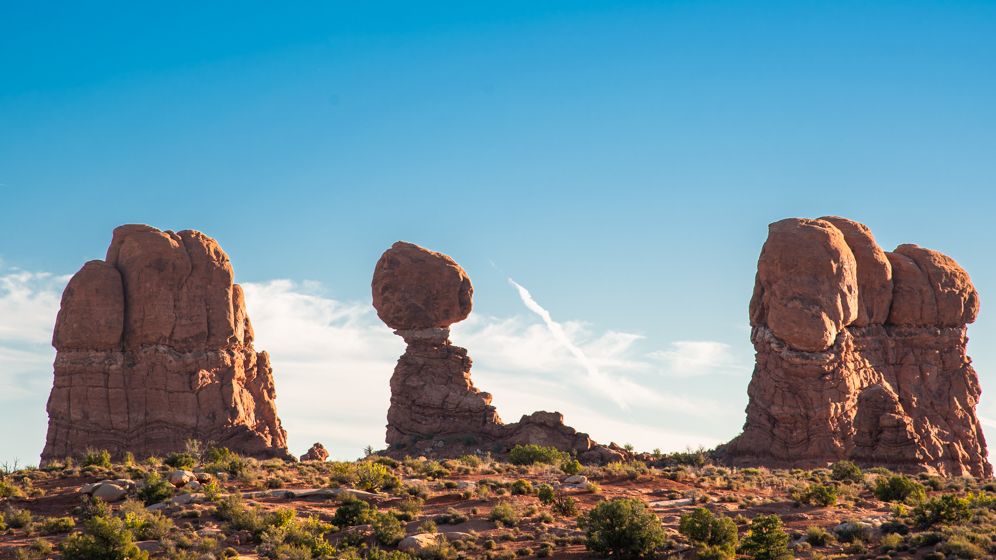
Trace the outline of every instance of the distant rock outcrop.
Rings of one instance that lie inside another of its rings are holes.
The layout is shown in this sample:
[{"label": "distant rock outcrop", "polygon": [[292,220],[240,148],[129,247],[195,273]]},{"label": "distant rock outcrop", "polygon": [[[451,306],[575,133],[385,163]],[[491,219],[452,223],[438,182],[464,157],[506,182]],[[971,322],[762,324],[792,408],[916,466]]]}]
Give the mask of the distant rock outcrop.
[{"label": "distant rock outcrop", "polygon": [[286,434],[276,413],[274,384],[268,354],[254,351],[252,326],[246,313],[242,288],[234,283],[230,260],[214,240],[197,231],[164,232],[146,225],[127,225],[116,228],[105,261],[90,261],[71,279],[64,291],[52,343],[57,350],[54,385],[48,402],[49,424],[42,462],[78,455],[88,448],[105,449],[119,459],[128,450],[139,456],[182,451],[188,438],[211,442],[251,456],[291,458],[286,448]]},{"label": "distant rock outcrop", "polygon": [[980,395],[979,379],[966,354],[966,324],[974,321],[979,310],[979,298],[966,272],[949,257],[914,245],[901,245],[892,253],[882,252],[866,226],[834,216],[816,220],[788,219],[771,224],[759,261],[754,293],[750,305],[751,339],[757,351],[744,432],[718,451],[734,464],[809,468],[826,466],[841,459],[908,472],[933,472],[948,475],[992,476],[985,440],[974,410]]},{"label": "distant rock outcrop", "polygon": [[372,283],[373,301],[379,317],[408,343],[406,351],[399,360],[391,380],[391,405],[389,409],[386,441],[393,447],[401,448],[424,438],[467,438],[484,446],[500,442],[504,450],[518,444],[551,446],[584,453],[595,445],[588,436],[564,425],[560,413],[537,412],[514,424],[504,425],[492,403],[491,395],[476,388],[471,380],[471,361],[466,349],[454,346],[449,340],[449,325],[467,318],[472,308],[473,287],[465,271],[449,257],[406,242],[397,242],[377,262]]}]

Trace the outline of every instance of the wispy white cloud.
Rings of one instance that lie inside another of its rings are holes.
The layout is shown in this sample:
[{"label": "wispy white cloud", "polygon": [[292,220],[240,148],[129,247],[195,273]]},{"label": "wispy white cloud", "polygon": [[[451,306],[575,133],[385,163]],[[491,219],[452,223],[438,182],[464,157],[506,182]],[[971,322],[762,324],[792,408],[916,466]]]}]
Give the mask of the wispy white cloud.
[{"label": "wispy white cloud", "polygon": [[729,345],[713,341],[678,341],[671,344],[672,348],[664,351],[651,352],[648,356],[660,361],[667,366],[661,373],[683,376],[700,375],[716,373],[741,374],[750,371],[750,365],[745,364],[743,360],[737,360],[732,353]]}]

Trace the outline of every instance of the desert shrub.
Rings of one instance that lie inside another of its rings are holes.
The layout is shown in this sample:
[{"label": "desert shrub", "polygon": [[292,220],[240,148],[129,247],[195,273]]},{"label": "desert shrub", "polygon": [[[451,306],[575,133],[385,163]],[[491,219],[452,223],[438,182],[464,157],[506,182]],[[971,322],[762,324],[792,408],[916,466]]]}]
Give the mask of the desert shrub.
[{"label": "desert shrub", "polygon": [[959,558],[963,560],[975,560],[980,559],[986,556],[986,551],[977,544],[962,536],[953,536],[938,546],[936,551],[946,555],[948,558],[953,557]]},{"label": "desert shrub", "polygon": [[667,537],[656,514],[649,510],[646,503],[637,499],[619,499],[611,501],[600,501],[589,512],[578,517],[578,528],[585,531],[585,546],[587,550],[598,555],[608,555],[618,558],[653,558],[656,549],[663,547],[667,542]]},{"label": "desert shrub", "polygon": [[887,478],[879,478],[873,491],[876,498],[882,501],[890,502],[897,501],[903,501],[909,499],[913,501],[922,501],[925,497],[925,490],[923,486],[902,475],[897,475]]},{"label": "desert shrub", "polygon": [[700,557],[718,560],[732,558],[735,554],[735,549],[738,539],[737,527],[734,521],[727,517],[716,518],[709,510],[700,507],[695,509],[693,513],[681,515],[679,523],[679,532],[697,546],[697,553]]},{"label": "desert shrub", "polygon": [[865,523],[855,521],[847,523],[837,532],[837,536],[841,542],[847,543],[854,542],[861,542],[869,540],[872,535],[872,527]]},{"label": "desert shrub", "polygon": [[792,556],[788,549],[789,536],[783,531],[781,518],[776,513],[768,516],[758,515],[752,521],[749,530],[737,548],[737,552],[755,560],[790,560]]},{"label": "desert shrub", "polygon": [[838,493],[836,487],[829,484],[827,485],[813,484],[806,487],[805,491],[794,493],[793,497],[808,504],[824,507],[831,507],[837,504]]},{"label": "desert shrub", "polygon": [[160,540],[166,538],[175,527],[171,519],[163,515],[160,511],[153,514],[146,511],[129,511],[124,514],[123,518],[126,527],[131,531],[134,536],[140,540]]},{"label": "desert shrub", "polygon": [[961,498],[954,494],[948,494],[926,500],[916,505],[912,513],[914,521],[922,527],[928,527],[937,523],[949,524],[966,521],[971,518],[970,502],[966,499]]},{"label": "desert shrub", "polygon": [[32,517],[30,511],[13,508],[9,506],[7,510],[3,515],[2,520],[7,525],[12,528],[23,528],[29,526],[32,522]]},{"label": "desert shrub", "polygon": [[535,445],[529,445],[525,446],[517,445],[509,452],[509,463],[516,465],[530,465],[538,463],[555,464],[559,464],[569,459],[571,455],[561,452],[554,447],[543,447]]},{"label": "desert shrub", "polygon": [[811,526],[807,528],[806,535],[806,542],[815,547],[823,547],[836,542],[835,538],[832,534],[817,526]]},{"label": "desert shrub", "polygon": [[415,557],[419,560],[450,560],[456,556],[456,550],[447,542],[445,538],[439,537],[435,543],[422,548],[415,553]]},{"label": "desert shrub", "polygon": [[897,534],[889,534],[882,538],[881,542],[879,543],[881,552],[886,553],[892,550],[896,550],[902,542],[902,537]]},{"label": "desert shrub", "polygon": [[566,461],[560,466],[561,470],[564,474],[571,475],[577,475],[581,473],[584,467],[575,459],[573,460]]},{"label": "desert shrub", "polygon": [[554,489],[550,486],[546,484],[542,484],[538,489],[538,496],[539,500],[542,504],[547,505],[552,504],[555,498],[555,493]]},{"label": "desert shrub", "polygon": [[366,502],[355,497],[347,493],[340,495],[340,505],[333,518],[332,522],[340,528],[344,528],[359,525],[367,524],[372,520],[375,512],[374,508]]},{"label": "desert shrub", "polygon": [[281,478],[274,477],[266,480],[265,484],[266,488],[271,489],[278,489],[283,488],[287,485]]},{"label": "desert shrub", "polygon": [[517,526],[521,520],[520,515],[510,503],[503,501],[495,505],[489,515],[488,519],[497,525],[509,527]]},{"label": "desert shrub", "polygon": [[831,466],[831,479],[838,481],[843,481],[860,482],[865,478],[860,468],[849,461],[843,460],[845,461],[839,461]]},{"label": "desert shrub", "polygon": [[106,517],[110,516],[110,509],[108,505],[97,497],[85,496],[81,496],[80,505],[77,509],[77,513],[83,521],[96,517]]},{"label": "desert shrub", "polygon": [[57,518],[51,517],[53,518],[46,518],[42,523],[41,529],[44,534],[54,534],[70,532],[75,526],[74,520],[70,517]]},{"label": "desert shrub", "polygon": [[398,505],[398,509],[412,518],[416,517],[421,514],[421,508],[424,503],[424,500],[420,498],[411,497],[405,499]]},{"label": "desert shrub", "polygon": [[579,512],[578,510],[577,503],[572,497],[566,495],[562,492],[558,492],[551,506],[553,513],[562,517],[570,517],[577,516]]},{"label": "desert shrub", "polygon": [[86,451],[80,465],[83,468],[91,466],[96,466],[108,469],[112,467],[110,454],[106,449],[101,451],[89,450]]},{"label": "desert shrub", "polygon": [[527,495],[532,493],[533,489],[532,485],[530,482],[523,479],[519,479],[512,483],[510,490],[511,495]]},{"label": "desert shrub", "polygon": [[60,544],[59,549],[63,560],[122,560],[126,559],[141,560],[147,560],[149,553],[140,551],[133,541],[133,535],[122,520],[115,518],[95,517],[85,521],[85,534],[75,533]]},{"label": "desert shrub", "polygon": [[880,527],[880,529],[883,534],[891,534],[896,533],[900,535],[906,535],[909,531],[909,527],[904,523],[900,521],[891,521],[883,523]]},{"label": "desert shrub", "polygon": [[601,492],[601,486],[596,482],[591,481],[586,483],[586,490],[594,494],[597,494]]},{"label": "desert shrub", "polygon": [[405,531],[401,522],[395,517],[391,515],[383,513],[377,513],[371,523],[373,529],[375,540],[382,545],[391,546],[395,544],[405,536]]},{"label": "desert shrub", "polygon": [[708,453],[705,448],[700,446],[697,450],[694,450],[690,447],[686,448],[686,452],[675,452],[668,455],[668,459],[679,465],[689,465],[702,466],[709,460]]},{"label": "desert shrub", "polygon": [[386,465],[374,462],[363,462],[356,466],[356,474],[357,478],[356,487],[362,490],[370,492],[376,492],[382,490],[390,490],[400,486],[400,480],[395,476],[389,472]]},{"label": "desert shrub", "polygon": [[142,500],[146,506],[166,501],[172,497],[174,490],[174,486],[159,476],[158,473],[152,472],[145,481],[145,485],[138,493],[138,499]]},{"label": "desert shrub", "polygon": [[4,481],[0,480],[0,498],[23,497],[23,493],[20,488]]},{"label": "desert shrub", "polygon": [[187,470],[192,469],[196,464],[196,459],[187,453],[173,453],[171,456],[164,460],[164,464],[176,469],[180,469]]},{"label": "desert shrub", "polygon": [[461,463],[469,467],[475,468],[479,467],[484,463],[481,459],[473,455],[464,455],[457,458],[457,462]]}]

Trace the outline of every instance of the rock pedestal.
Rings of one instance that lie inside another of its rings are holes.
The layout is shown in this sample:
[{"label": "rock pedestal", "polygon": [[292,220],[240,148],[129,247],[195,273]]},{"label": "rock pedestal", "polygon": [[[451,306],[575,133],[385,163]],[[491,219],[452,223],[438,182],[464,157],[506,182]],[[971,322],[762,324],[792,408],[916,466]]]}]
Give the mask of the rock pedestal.
[{"label": "rock pedestal", "polygon": [[733,464],[791,468],[816,468],[846,459],[863,466],[883,466],[897,471],[982,476],[992,476],[985,440],[975,412],[981,391],[977,375],[966,355],[966,324],[975,320],[979,307],[979,298],[966,272],[947,256],[912,245],[901,245],[893,254],[880,251],[867,227],[842,218],[830,217],[817,220],[789,219],[772,224],[758,263],[758,273],[750,309],[753,343],[757,353],[743,433],[717,451]]},{"label": "rock pedestal", "polygon": [[291,458],[286,448],[286,435],[276,414],[274,381],[267,353],[253,350],[253,333],[241,288],[235,284],[229,259],[214,240],[196,231],[164,232],[146,225],[127,225],[116,228],[105,261],[90,261],[72,278],[64,291],[52,343],[57,350],[54,384],[48,403],[49,427],[41,462],[81,455],[87,448],[106,449],[117,459],[129,451],[138,457],[184,451],[186,440],[195,439],[261,458]]},{"label": "rock pedestal", "polygon": [[523,417],[519,423],[504,425],[492,403],[491,395],[476,388],[471,379],[471,360],[466,349],[455,346],[449,341],[449,325],[467,318],[472,308],[473,287],[464,270],[448,256],[430,251],[410,243],[398,242],[385,252],[377,264],[372,282],[373,302],[379,317],[408,343],[406,351],[399,360],[391,380],[391,405],[389,410],[386,441],[393,447],[402,448],[421,439],[470,439],[485,448],[499,441],[506,450],[518,444],[553,446],[563,450],[588,451],[594,445],[588,436],[564,425],[562,414],[539,412]]}]

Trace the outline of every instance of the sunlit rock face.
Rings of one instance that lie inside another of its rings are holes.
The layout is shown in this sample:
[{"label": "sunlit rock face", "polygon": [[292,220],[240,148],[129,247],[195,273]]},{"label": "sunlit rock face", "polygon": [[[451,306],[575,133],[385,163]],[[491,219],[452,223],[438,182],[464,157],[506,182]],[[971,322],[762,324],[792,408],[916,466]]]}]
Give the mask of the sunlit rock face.
[{"label": "sunlit rock face", "polygon": [[894,253],[882,252],[866,226],[836,216],[817,220],[789,219],[772,224],[758,262],[758,273],[750,306],[751,338],[757,353],[743,433],[719,450],[732,464],[806,468],[823,467],[842,459],[909,472],[929,472],[951,475],[991,476],[985,440],[974,410],[981,392],[978,377],[966,353],[966,325],[974,321],[979,309],[979,297],[966,272],[948,256],[913,245],[900,245]]},{"label": "sunlit rock face", "polygon": [[54,383],[48,404],[49,424],[42,462],[83,454],[87,448],[106,449],[119,458],[129,451],[137,456],[160,455],[184,450],[187,439],[210,442],[250,456],[288,458],[286,436],[276,412],[274,381],[267,353],[253,350],[253,333],[241,287],[233,283],[233,271],[227,255],[214,240],[197,231],[165,232],[146,225],[127,225],[116,228],[105,261],[88,261],[66,286],[53,335],[53,345],[57,350]]}]

